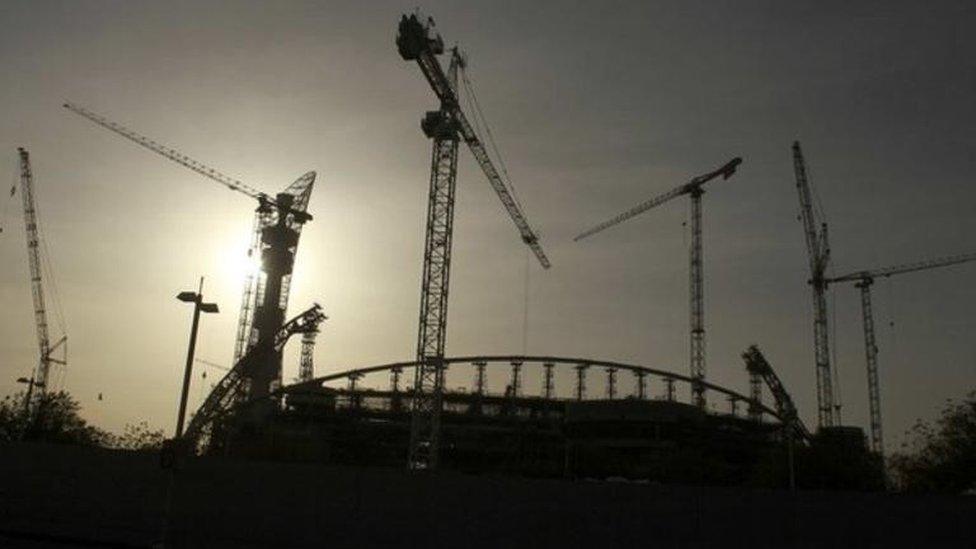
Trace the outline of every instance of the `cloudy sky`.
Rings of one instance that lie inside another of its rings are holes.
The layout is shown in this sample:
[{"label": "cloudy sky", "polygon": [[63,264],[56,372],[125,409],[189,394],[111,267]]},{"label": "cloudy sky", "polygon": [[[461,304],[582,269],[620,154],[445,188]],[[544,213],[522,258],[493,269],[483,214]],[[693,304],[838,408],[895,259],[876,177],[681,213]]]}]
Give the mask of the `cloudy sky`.
[{"label": "cloudy sky", "polygon": [[[459,43],[469,56],[469,73],[525,208],[554,264],[548,272],[530,263],[526,296],[526,251],[469,153],[461,153],[447,354],[533,353],[627,361],[685,373],[688,368],[687,199],[676,200],[582,243],[571,242],[580,230],[737,156],[745,159],[735,178],[711,183],[704,198],[706,320],[709,380],[745,391],[746,377],[739,353],[751,343],[759,343],[797,401],[808,425],[816,420],[811,304],[790,152],[792,140],[800,139],[831,230],[836,274],[976,249],[972,145],[976,136],[976,10],[970,2],[639,2],[426,2],[448,44]],[[173,296],[207,276],[205,292],[224,312],[204,318],[197,356],[222,364],[230,363],[253,202],[61,109],[65,98],[80,103],[271,193],[311,169],[319,172],[309,211],[315,216],[302,235],[290,312],[320,301],[330,315],[315,354],[318,374],[414,357],[430,147],[417,122],[436,103],[417,66],[400,59],[393,44],[397,21],[415,2],[25,2],[0,3],[0,72],[0,143],[9,184],[15,182],[17,145],[33,153],[37,200],[70,338],[70,367],[55,377],[83,403],[85,417],[111,430],[141,420],[170,429],[174,423],[190,310]],[[874,291],[886,433],[890,450],[916,418],[934,418],[945,399],[961,397],[976,386],[974,264],[879,281]],[[0,393],[10,394],[37,358],[19,198],[5,196],[0,240]],[[867,403],[859,304],[855,288],[841,285],[830,295],[845,423],[867,426]],[[190,398],[194,409],[208,387],[196,375]],[[297,352],[286,353],[285,378],[297,375]],[[468,384],[469,372],[454,372],[450,384]],[[528,342],[523,344],[525,299],[529,303]],[[572,381],[565,371],[558,388],[568,395]],[[502,390],[505,373],[493,376],[493,389]],[[526,390],[539,385],[530,370]]]}]

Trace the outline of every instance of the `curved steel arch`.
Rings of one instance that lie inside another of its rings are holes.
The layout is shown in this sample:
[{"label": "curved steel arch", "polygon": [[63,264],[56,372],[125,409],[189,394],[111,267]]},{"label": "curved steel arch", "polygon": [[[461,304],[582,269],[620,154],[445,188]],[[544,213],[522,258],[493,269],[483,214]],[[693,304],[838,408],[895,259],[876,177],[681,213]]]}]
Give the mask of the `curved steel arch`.
[{"label": "curved steel arch", "polygon": [[[513,355],[487,355],[483,356],[444,357],[445,365],[476,362],[497,363],[509,363],[516,361],[527,363],[544,363],[548,362],[559,365],[571,365],[575,366],[583,364],[590,366],[605,367],[644,373],[663,378],[668,378],[689,383],[697,382],[708,389],[756,406],[764,412],[782,422],[783,419],[777,411],[736,391],[702,380],[696,381],[689,376],[649,367],[619,362],[572,357]],[[403,361],[347,370],[279,388],[279,392],[287,392],[297,389],[319,387],[327,382],[347,378],[351,375],[362,375],[395,369],[416,368],[420,363],[416,361]]]}]

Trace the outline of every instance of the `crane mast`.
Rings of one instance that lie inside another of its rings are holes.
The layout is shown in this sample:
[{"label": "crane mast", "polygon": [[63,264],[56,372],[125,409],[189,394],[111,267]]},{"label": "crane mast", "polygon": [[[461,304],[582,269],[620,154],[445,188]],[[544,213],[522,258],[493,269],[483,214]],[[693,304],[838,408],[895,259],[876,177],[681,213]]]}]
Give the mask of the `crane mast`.
[{"label": "crane mast", "polygon": [[862,326],[864,339],[869,399],[869,408],[872,450],[883,457],[884,453],[882,414],[879,377],[878,372],[878,347],[876,341],[871,290],[875,279],[960,264],[976,260],[976,253],[967,253],[866,271],[860,271],[840,276],[825,279],[825,284],[845,282],[853,282],[860,292],[862,311]]},{"label": "crane mast", "polygon": [[[483,143],[461,109],[458,97],[458,72],[464,70],[465,62],[457,48],[451,48],[450,63],[446,72],[437,57],[445,51],[441,37],[434,31],[432,19],[422,22],[415,14],[401,18],[395,43],[403,60],[416,61],[440,102],[439,110],[426,113],[421,124],[424,134],[433,140],[417,348],[418,365],[415,371],[408,464],[412,469],[437,469],[440,451],[440,422],[444,376],[444,358],[459,141],[464,140],[516,227],[522,240],[532,251],[543,268],[550,268],[550,263],[516,199],[510,183],[504,179],[494,165]],[[391,387],[394,394],[393,405],[398,406],[400,369],[394,369],[391,374]]]},{"label": "crane mast", "polygon": [[33,174],[28,151],[23,148],[18,148],[21,192],[24,211],[24,217],[35,324],[39,353],[39,361],[34,373],[35,385],[43,392],[47,387],[52,363],[65,364],[64,360],[55,359],[51,356],[53,351],[67,342],[65,336],[53,345],[50,341],[45,301],[40,253],[40,240],[38,220],[33,191]]},{"label": "crane mast", "polygon": [[318,331],[317,327],[314,329],[303,333],[301,343],[300,365],[298,379],[299,382],[311,381],[314,377],[314,350],[316,338]]},{"label": "crane mast", "polygon": [[809,262],[814,314],[815,367],[816,371],[818,414],[818,424],[820,428],[834,426],[834,414],[839,412],[835,409],[833,396],[832,375],[829,352],[827,309],[825,294],[827,287],[824,275],[830,255],[826,224],[822,224],[819,235],[816,229],[809,183],[807,177],[805,163],[799,142],[794,142],[792,146],[795,176],[800,205],[801,221],[803,226]]},{"label": "crane mast", "polygon": [[694,404],[703,409],[706,405],[704,381],[706,369],[705,352],[703,269],[702,222],[702,205],[703,185],[720,176],[727,180],[735,172],[742,159],[737,156],[716,170],[694,178],[689,182],[639,204],[583,232],[575,237],[573,241],[578,241],[609,228],[680,196],[691,195],[691,222],[692,242],[690,248],[689,288],[690,294],[690,346],[691,396]]},{"label": "crane mast", "polygon": [[[433,138],[424,263],[417,348],[417,357],[420,364],[415,373],[414,411],[411,422],[411,444],[409,462],[414,466],[436,468],[439,455],[440,412],[444,378],[443,363],[445,344],[458,152],[457,126],[449,107],[442,104],[441,110],[428,112],[423,121],[423,128],[428,137]],[[460,56],[455,48],[452,52],[449,74],[450,82],[456,86]]]}]

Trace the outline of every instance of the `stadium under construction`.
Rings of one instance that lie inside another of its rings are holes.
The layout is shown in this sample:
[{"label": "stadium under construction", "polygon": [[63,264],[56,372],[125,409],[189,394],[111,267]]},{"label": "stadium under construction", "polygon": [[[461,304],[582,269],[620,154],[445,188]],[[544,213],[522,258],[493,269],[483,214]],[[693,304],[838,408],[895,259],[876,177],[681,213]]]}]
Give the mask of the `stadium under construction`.
[{"label": "stadium under construction", "polygon": [[[834,277],[825,275],[830,258],[826,222],[812,208],[812,193],[799,143],[792,144],[794,175],[810,269],[817,403],[817,429],[812,433],[801,421],[793,399],[759,349],[752,346],[742,354],[749,383],[744,392],[710,383],[706,375],[702,232],[702,198],[707,182],[731,179],[744,160],[737,157],[578,235],[579,241],[679,197],[690,198],[689,347],[688,374],[588,357],[532,356],[448,356],[445,351],[457,167],[461,142],[468,148],[524,243],[544,270],[551,266],[539,237],[530,224],[499,155],[466,73],[467,59],[457,48],[446,48],[431,19],[412,14],[401,17],[395,42],[402,60],[415,63],[436,97],[437,109],[424,114],[420,127],[432,144],[416,353],[414,360],[366,367],[315,377],[313,365],[314,340],[327,316],[317,303],[286,322],[294,264],[303,227],[313,219],[307,209],[317,174],[308,172],[278,194],[268,194],[74,103],[65,103],[65,109],[257,202],[250,254],[261,267],[245,284],[232,366],[212,390],[182,433],[182,406],[174,451],[336,464],[407,467],[413,470],[449,469],[474,473],[556,478],[616,478],[642,482],[864,488],[883,487],[883,453],[880,394],[870,295],[872,279],[975,260],[975,253]],[[840,425],[840,404],[833,391],[826,294],[827,285],[853,281],[861,288],[871,416],[870,448],[861,428]],[[32,177],[26,150],[21,152],[21,166],[41,360],[35,375],[42,389],[54,361],[46,330],[41,276],[36,270],[37,231],[31,195]],[[281,359],[287,341],[301,334],[299,382],[284,385]],[[474,383],[464,389],[446,386],[446,372],[468,371]],[[503,391],[488,388],[488,369],[507,381]],[[191,344],[183,390],[184,406],[193,351]],[[202,295],[190,293],[190,299],[201,305]],[[679,401],[677,394],[690,395],[688,402]],[[524,388],[541,387],[532,395]]]},{"label": "stadium under construction", "polygon": [[[777,392],[774,374],[755,347],[743,355],[752,382],[749,395],[705,382],[705,389],[729,404],[726,413],[710,412],[675,399],[675,384],[691,385],[690,377],[638,365],[573,358],[526,356],[489,356],[446,358],[445,369],[471,371],[472,387],[443,391],[440,467],[475,474],[496,474],[543,478],[594,478],[659,483],[777,486],[796,481],[810,487],[853,486],[869,489],[880,485],[877,474],[863,474],[877,469],[859,428],[830,428],[813,437],[797,418],[788,394]],[[349,465],[402,467],[410,437],[412,391],[362,387],[362,379],[417,368],[416,362],[386,364],[341,372],[285,386],[274,394],[275,406],[260,406],[256,400],[238,407],[232,413],[212,418],[203,446],[206,453],[236,457]],[[486,382],[488,369],[503,369],[508,379],[503,392],[488,392]],[[558,373],[573,378],[572,395],[556,395],[555,382]],[[526,373],[540,374],[538,394],[522,393]],[[625,395],[618,393],[618,374],[632,377],[634,392]],[[772,391],[775,403],[767,407],[758,398],[763,383]]]}]

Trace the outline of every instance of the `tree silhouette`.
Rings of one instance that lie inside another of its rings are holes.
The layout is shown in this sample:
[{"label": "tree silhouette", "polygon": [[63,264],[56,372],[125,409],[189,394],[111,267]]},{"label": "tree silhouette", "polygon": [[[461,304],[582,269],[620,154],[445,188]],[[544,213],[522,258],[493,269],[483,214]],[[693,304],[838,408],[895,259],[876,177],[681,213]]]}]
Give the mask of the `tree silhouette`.
[{"label": "tree silhouette", "polygon": [[904,451],[893,455],[890,461],[892,476],[900,490],[914,492],[932,492],[956,494],[976,491],[976,391],[969,393],[962,402],[948,401],[939,418],[933,425],[919,420],[910,431],[914,440],[903,444]]},{"label": "tree silhouette", "polygon": [[26,394],[22,392],[4,398],[0,403],[0,440],[39,440],[48,442],[87,445],[91,446],[104,445],[109,438],[109,434],[89,424],[79,415],[80,405],[66,391],[35,393],[28,411],[24,401]]}]

